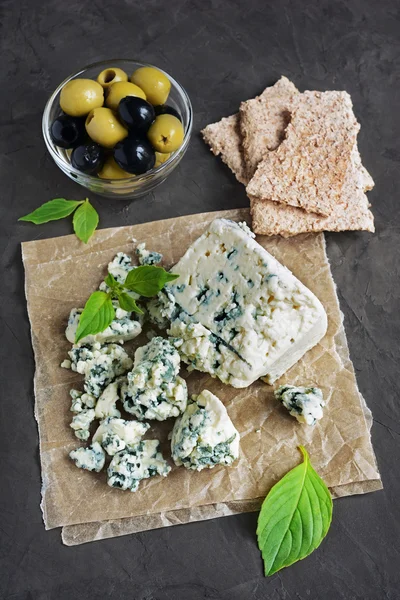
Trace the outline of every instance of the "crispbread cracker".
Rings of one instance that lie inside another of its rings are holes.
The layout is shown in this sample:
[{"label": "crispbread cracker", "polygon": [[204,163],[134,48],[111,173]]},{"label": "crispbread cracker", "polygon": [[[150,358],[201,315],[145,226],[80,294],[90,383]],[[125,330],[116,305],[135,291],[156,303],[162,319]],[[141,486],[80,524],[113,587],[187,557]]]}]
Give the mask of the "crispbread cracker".
[{"label": "crispbread cracker", "polygon": [[331,214],[340,199],[342,189],[359,129],[359,125],[354,115],[350,96],[345,92],[313,92],[307,91],[296,99],[291,121],[287,127],[285,139],[275,152],[268,152],[258,166],[255,174],[247,186],[247,192],[249,196],[265,200],[269,200],[304,209],[308,212],[317,213],[324,216]]},{"label": "crispbread cracker", "polygon": [[312,213],[308,213],[302,209],[273,202],[250,197],[253,231],[258,234],[267,235],[280,235],[288,237],[307,232],[358,230],[364,230],[374,232],[374,221],[365,192],[373,187],[373,180],[361,163],[361,159],[356,144],[352,153],[352,159],[347,172],[341,195],[340,202],[336,204],[331,214],[326,218]]},{"label": "crispbread cracker", "polygon": [[[361,159],[356,144],[352,152],[352,157],[339,202],[329,217],[322,217],[316,214],[308,213],[303,209],[249,196],[253,221],[253,228],[256,233],[263,235],[280,235],[284,237],[288,237],[307,232],[357,230],[374,231],[373,215],[369,209],[369,204],[364,192],[373,189],[374,183],[371,176],[361,163]],[[239,114],[221,120],[219,123],[208,126],[203,132],[204,139],[210,146],[215,155],[221,154],[221,157],[241,183],[248,183],[239,128]],[[282,121],[278,119],[274,122],[278,130],[274,133],[271,129],[271,135],[276,138],[282,134]],[[267,88],[260,97],[268,96],[267,91],[273,88]]]},{"label": "crispbread cracker", "polygon": [[268,151],[276,150],[285,137],[285,130],[290,120],[293,100],[300,94],[296,87],[283,75],[275,85],[266,88],[260,96],[242,103],[240,107],[240,129],[242,137],[242,146],[248,181],[253,176],[259,163]]},{"label": "crispbread cracker", "polygon": [[248,181],[246,174],[246,167],[241,147],[241,137],[239,123],[239,113],[224,118],[220,121],[209,125],[201,132],[205,141],[209,146],[214,155],[220,155],[222,160],[232,171],[235,175],[238,181],[246,185]]}]

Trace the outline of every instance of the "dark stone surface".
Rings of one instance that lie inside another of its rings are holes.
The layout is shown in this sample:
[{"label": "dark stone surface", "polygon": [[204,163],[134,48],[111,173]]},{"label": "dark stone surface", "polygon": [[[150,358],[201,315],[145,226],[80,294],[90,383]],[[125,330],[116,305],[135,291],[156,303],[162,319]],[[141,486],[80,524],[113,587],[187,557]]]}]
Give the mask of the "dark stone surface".
[{"label": "dark stone surface", "polygon": [[[400,599],[399,506],[400,412],[398,399],[400,222],[398,204],[400,137],[399,95],[400,11],[397,0],[237,1],[208,0],[164,1],[100,0],[2,0],[1,5],[1,113],[0,117],[1,179],[1,327],[0,482],[0,597],[5,600],[73,600],[77,599],[194,600],[205,598],[227,600]],[[156,193],[132,203],[92,198],[100,213],[102,227],[124,225],[203,211],[246,206],[245,192],[219,160],[214,159],[197,134],[203,126],[237,110],[240,102],[253,96],[284,73],[301,89],[345,89],[350,92],[362,127],[359,138],[361,155],[377,184],[370,196],[376,218],[377,234],[349,233],[327,235],[328,249],[343,311],[350,349],[361,390],[374,414],[373,440],[385,487],[385,491],[335,501],[332,529],[320,549],[304,561],[265,580],[255,540],[256,515],[245,515],[171,528],[69,548],[62,546],[58,529],[45,533],[40,512],[40,478],[37,429],[33,416],[33,361],[25,302],[20,241],[69,234],[71,225],[66,221],[37,227],[17,222],[17,218],[52,197],[83,198],[84,191],[65,177],[47,155],[41,135],[41,113],[48,95],[67,74],[88,63],[113,56],[135,58],[162,66],[182,82],[192,99],[196,116],[192,144],[181,166]]]}]

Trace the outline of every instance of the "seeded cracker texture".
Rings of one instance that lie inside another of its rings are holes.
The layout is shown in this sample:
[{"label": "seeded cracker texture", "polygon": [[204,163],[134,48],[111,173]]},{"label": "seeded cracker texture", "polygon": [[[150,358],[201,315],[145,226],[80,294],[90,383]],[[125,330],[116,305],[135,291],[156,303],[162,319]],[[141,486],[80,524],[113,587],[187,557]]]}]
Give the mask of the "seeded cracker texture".
[{"label": "seeded cracker texture", "polygon": [[342,189],[359,129],[359,125],[354,115],[350,96],[345,92],[308,92],[300,96],[295,104],[291,121],[287,127],[285,139],[276,151],[267,153],[247,186],[247,193],[257,198],[279,202],[325,216],[330,215],[336,203],[340,201]]},{"label": "seeded cracker texture", "polygon": [[364,192],[371,189],[374,184],[369,174],[362,165],[357,146],[355,146],[352,153],[352,157],[346,177],[339,203],[335,205],[331,215],[324,217],[311,213],[307,213],[302,209],[289,206],[283,207],[277,203],[254,198],[250,198],[253,229],[257,234],[270,235],[280,234],[284,237],[289,237],[302,233],[311,232],[357,230],[375,232],[373,215],[369,209],[369,202]]},{"label": "seeded cracker texture", "polygon": [[[357,173],[356,182],[351,180],[351,175],[347,174],[346,181],[342,191],[341,201],[335,208],[330,217],[324,218],[313,213],[308,213],[302,209],[266,200],[261,200],[255,197],[249,196],[250,200],[254,232],[261,235],[280,235],[284,237],[288,237],[307,232],[358,230],[374,231],[373,214],[368,210],[369,204],[363,192],[372,189],[374,185],[372,178],[362,165],[356,144],[353,150],[351,163],[357,164]],[[228,144],[229,129],[225,118],[219,123],[213,125],[213,134],[206,142],[220,147],[222,138],[224,141],[224,155],[223,159],[238,179],[243,183],[243,168],[236,174],[235,165],[240,164],[236,156],[242,152],[241,139],[237,134],[232,135]],[[277,119],[277,136],[284,136],[281,126],[285,119],[281,119],[281,125]],[[214,154],[218,155],[218,151],[211,147]],[[268,101],[264,104],[268,108]],[[215,129],[214,125],[220,126]]]},{"label": "seeded cracker texture", "polygon": [[241,147],[241,137],[239,121],[239,113],[228,117],[224,118],[219,122],[209,125],[201,132],[205,142],[209,145],[211,150],[215,156],[220,155],[222,160],[231,170],[235,175],[238,181],[246,185],[247,181],[246,167]]},{"label": "seeded cracker texture", "polygon": [[246,166],[247,181],[254,175],[258,165],[268,151],[276,150],[285,137],[285,131],[290,119],[290,110],[292,109],[293,101],[299,94],[294,84],[285,77],[282,78],[274,85],[265,89],[260,96],[242,103],[240,107],[240,126],[243,154]]}]

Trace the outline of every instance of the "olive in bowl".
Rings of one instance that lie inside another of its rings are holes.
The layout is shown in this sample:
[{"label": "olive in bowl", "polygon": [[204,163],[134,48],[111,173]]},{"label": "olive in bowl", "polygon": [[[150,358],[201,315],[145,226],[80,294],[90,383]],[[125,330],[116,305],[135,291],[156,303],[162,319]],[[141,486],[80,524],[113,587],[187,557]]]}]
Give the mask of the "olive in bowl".
[{"label": "olive in bowl", "polygon": [[117,144],[114,149],[114,159],[121,169],[135,175],[143,174],[152,169],[155,164],[155,152],[148,140],[135,137],[128,137]]},{"label": "olive in bowl", "polygon": [[71,158],[71,163],[73,167],[86,174],[95,175],[102,168],[105,158],[105,153],[103,148],[99,145],[93,142],[87,144],[78,146],[72,151]]},{"label": "olive in bowl", "polygon": [[109,148],[114,147],[118,142],[127,137],[128,133],[127,129],[122,125],[115,114],[111,109],[104,107],[100,107],[91,111],[87,117],[86,122],[86,130],[90,138],[102,146]]},{"label": "olive in bowl", "polygon": [[128,96],[120,101],[118,108],[118,114],[121,120],[126,126],[128,129],[143,133],[147,132],[147,131],[155,119],[155,112],[153,106],[145,100],[141,98],[132,96]]},{"label": "olive in bowl", "polygon": [[98,177],[102,179],[116,180],[120,179],[124,179],[132,177],[132,174],[125,171],[117,164],[112,156],[109,156],[105,161],[101,169],[98,173]]},{"label": "olive in bowl", "polygon": [[130,82],[117,82],[112,85],[108,90],[105,105],[115,111],[117,110],[119,104],[122,99],[128,96],[138,97],[142,98],[146,101],[146,95],[143,90],[136,85]]},{"label": "olive in bowl", "polygon": [[86,116],[92,109],[103,106],[104,100],[104,94],[102,86],[97,82],[90,79],[78,79],[71,80],[65,84],[60,93],[60,106],[64,113],[71,116],[76,117]]},{"label": "olive in bowl", "polygon": [[161,71],[153,67],[144,66],[136,70],[131,77],[131,82],[135,84],[144,91],[149,102],[154,105],[159,105],[165,103],[169,95],[171,87],[171,83],[167,76]]},{"label": "olive in bowl", "polygon": [[65,149],[70,149],[83,142],[86,136],[85,123],[85,119],[83,118],[72,117],[67,115],[61,115],[52,122],[50,130],[51,140],[58,146]]},{"label": "olive in bowl", "polygon": [[156,151],[162,153],[170,153],[179,149],[182,144],[184,137],[184,132],[182,124],[179,119],[169,114],[164,114],[157,117],[149,129],[147,135],[149,140]]},{"label": "olive in bowl", "polygon": [[159,167],[160,165],[164,163],[170,158],[171,154],[172,153],[160,153],[156,151],[155,154],[155,168]]},{"label": "olive in bowl", "polygon": [[158,116],[164,114],[169,114],[176,117],[178,119],[182,122],[182,118],[179,112],[173,107],[172,106],[163,104],[164,105],[160,105],[154,106],[155,115]]},{"label": "olive in bowl", "polygon": [[119,82],[128,82],[128,75],[121,69],[117,67],[109,68],[102,71],[98,76],[97,81],[104,89],[108,89],[112,84]]}]

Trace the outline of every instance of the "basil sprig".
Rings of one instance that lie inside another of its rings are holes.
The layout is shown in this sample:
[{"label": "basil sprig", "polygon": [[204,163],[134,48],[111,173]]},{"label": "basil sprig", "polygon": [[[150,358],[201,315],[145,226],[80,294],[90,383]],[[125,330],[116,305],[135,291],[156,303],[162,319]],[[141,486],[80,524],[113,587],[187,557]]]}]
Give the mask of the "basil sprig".
[{"label": "basil sprig", "polygon": [[176,279],[179,275],[170,273],[161,267],[151,266],[139,266],[128,273],[124,283],[120,283],[109,273],[104,281],[109,289],[108,291],[97,291],[91,294],[80,317],[75,339],[75,344],[88,335],[94,335],[103,331],[109,326],[116,316],[112,300],[117,300],[120,307],[124,310],[129,312],[144,313],[136,303],[136,299],[126,291],[132,291],[140,296],[149,297],[156,295],[167,283]]},{"label": "basil sprig", "polygon": [[258,543],[264,563],[265,576],[268,576],[308,556],[319,546],[329,530],[332,517],[332,499],[328,488],[312,466],[307,452],[304,447],[299,446],[304,458],[303,463],[294,468],[281,479],[271,490],[264,501],[258,519],[257,533]]},{"label": "basil sprig", "polygon": [[99,215],[87,198],[81,201],[69,200],[58,198],[45,203],[29,214],[20,218],[19,221],[31,222],[35,224],[41,224],[64,218],[74,213],[73,218],[73,225],[74,231],[78,238],[85,243],[87,243],[96,229],[99,221]]}]

